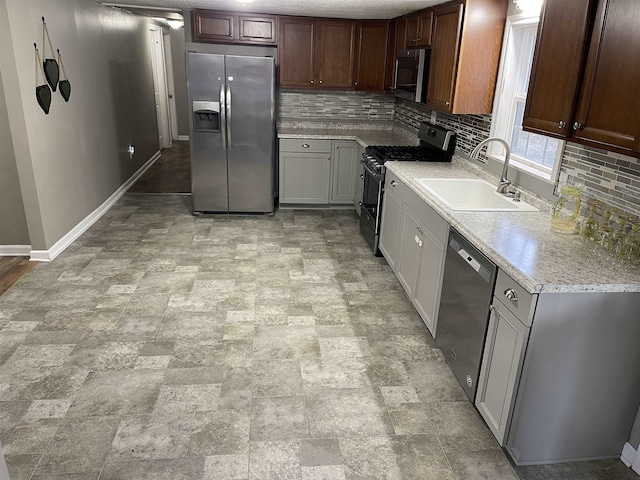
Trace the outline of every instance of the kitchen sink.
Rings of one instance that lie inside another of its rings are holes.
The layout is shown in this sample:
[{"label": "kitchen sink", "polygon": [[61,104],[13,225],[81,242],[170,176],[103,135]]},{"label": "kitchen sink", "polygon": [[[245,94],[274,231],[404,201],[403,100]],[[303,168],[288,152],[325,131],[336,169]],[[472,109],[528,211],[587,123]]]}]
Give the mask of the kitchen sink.
[{"label": "kitchen sink", "polygon": [[459,211],[538,211],[538,209],[522,201],[516,202],[510,198],[496,192],[496,186],[481,179],[421,178],[416,180],[422,187],[435,196],[451,209]]}]

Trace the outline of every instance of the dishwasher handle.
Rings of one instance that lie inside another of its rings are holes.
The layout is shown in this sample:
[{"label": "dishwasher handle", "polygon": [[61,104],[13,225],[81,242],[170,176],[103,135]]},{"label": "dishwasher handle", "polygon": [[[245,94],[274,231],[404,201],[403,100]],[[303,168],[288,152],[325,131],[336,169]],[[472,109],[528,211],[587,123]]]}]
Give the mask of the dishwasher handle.
[{"label": "dishwasher handle", "polygon": [[487,282],[491,282],[492,275],[490,271],[485,267],[477,260],[466,250],[460,245],[457,240],[450,235],[449,242],[449,247],[453,249],[457,254]]}]

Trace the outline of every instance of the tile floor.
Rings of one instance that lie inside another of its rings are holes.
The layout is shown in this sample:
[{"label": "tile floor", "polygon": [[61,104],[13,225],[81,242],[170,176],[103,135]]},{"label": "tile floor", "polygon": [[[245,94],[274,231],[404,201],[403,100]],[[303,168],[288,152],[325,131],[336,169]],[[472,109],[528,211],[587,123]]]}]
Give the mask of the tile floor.
[{"label": "tile floor", "polygon": [[53,263],[39,265],[0,299],[0,438],[13,480],[93,480],[296,479],[312,480],[417,479],[425,480],[610,479],[637,478],[618,461],[513,469],[457,383],[434,342],[383,259],[373,257],[359,233],[354,212],[279,211],[274,217],[192,217],[187,196],[127,195]]}]

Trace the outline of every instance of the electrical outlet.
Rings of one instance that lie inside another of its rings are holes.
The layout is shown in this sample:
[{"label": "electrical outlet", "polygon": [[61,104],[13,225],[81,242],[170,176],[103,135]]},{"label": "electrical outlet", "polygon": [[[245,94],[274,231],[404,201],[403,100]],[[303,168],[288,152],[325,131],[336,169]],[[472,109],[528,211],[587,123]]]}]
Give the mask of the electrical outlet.
[{"label": "electrical outlet", "polygon": [[134,146],[130,145],[129,144],[127,151],[129,155],[130,159],[132,159],[135,152],[135,150]]}]

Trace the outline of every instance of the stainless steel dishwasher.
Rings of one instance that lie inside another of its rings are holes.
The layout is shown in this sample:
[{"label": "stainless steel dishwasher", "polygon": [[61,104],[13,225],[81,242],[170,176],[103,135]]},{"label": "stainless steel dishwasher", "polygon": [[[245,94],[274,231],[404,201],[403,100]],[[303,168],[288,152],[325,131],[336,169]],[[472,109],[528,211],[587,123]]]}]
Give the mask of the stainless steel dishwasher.
[{"label": "stainless steel dishwasher", "polygon": [[459,233],[451,227],[445,261],[442,290],[435,340],[465,392],[472,402],[475,400],[478,379],[490,312],[489,308],[492,298],[497,271],[497,267]]}]

